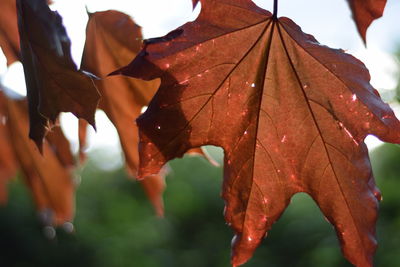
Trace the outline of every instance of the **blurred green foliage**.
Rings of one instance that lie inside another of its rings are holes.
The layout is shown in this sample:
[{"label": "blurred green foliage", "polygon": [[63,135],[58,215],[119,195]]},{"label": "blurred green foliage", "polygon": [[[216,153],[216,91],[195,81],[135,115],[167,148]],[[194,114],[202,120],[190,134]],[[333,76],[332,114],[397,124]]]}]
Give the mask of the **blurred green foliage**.
[{"label": "blurred green foliage", "polygon": [[[90,161],[82,173],[82,181],[77,191],[75,229],[74,234],[68,234],[62,229],[57,229],[57,237],[53,240],[46,239],[38,220],[28,192],[18,179],[10,184],[10,197],[8,206],[0,208],[0,266],[12,267],[47,266],[126,267],[174,267],[178,266],[205,267],[222,267],[229,266],[230,242],[233,233],[223,220],[223,200],[219,197],[222,179],[222,168],[212,166],[200,157],[187,157],[170,162],[172,171],[167,180],[168,187],[165,196],[166,218],[157,218],[138,183],[127,179],[125,172],[121,169],[110,171],[101,170],[96,162]],[[331,225],[325,221],[319,210],[310,197],[304,194],[299,194],[294,197],[290,206],[248,263],[243,266],[250,267],[262,266],[275,267],[289,266],[294,267],[312,266],[339,267],[352,266],[342,258],[335,234]],[[376,266],[383,267],[399,266],[400,260],[400,199],[398,191],[400,187],[400,146],[385,145],[373,151],[371,156],[377,182],[383,193],[378,230],[379,247],[376,258]],[[221,152],[216,153],[222,158]]]},{"label": "blurred green foliage", "polygon": [[396,97],[397,101],[400,102],[400,45],[399,45],[397,50],[394,54],[396,60],[398,72],[396,75],[397,81],[397,85],[395,89]]}]

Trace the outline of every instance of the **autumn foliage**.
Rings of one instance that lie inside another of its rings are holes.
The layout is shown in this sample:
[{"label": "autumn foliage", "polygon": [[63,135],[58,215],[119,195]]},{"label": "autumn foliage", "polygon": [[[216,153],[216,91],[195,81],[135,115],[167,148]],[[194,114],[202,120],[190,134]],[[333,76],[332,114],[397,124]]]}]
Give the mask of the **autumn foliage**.
[{"label": "autumn foliage", "polygon": [[[14,175],[17,167],[21,167],[40,210],[51,210],[54,214],[52,223],[57,225],[73,219],[73,186],[72,169],[77,165],[57,121],[60,112],[71,112],[81,119],[80,140],[84,145],[87,122],[95,127],[94,114],[96,108],[103,109],[117,129],[125,156],[127,169],[131,177],[138,177],[159,215],[163,214],[162,197],[167,162],[186,153],[198,153],[207,157],[199,147],[206,145],[221,146],[225,152],[222,196],[225,201],[225,219],[235,232],[232,247],[232,266],[239,266],[247,261],[286,208],[294,194],[303,191],[312,197],[330,223],[334,226],[345,257],[353,264],[360,267],[372,266],[376,245],[375,230],[380,194],[375,184],[364,139],[369,133],[387,142],[400,144],[400,123],[389,106],[382,101],[378,93],[370,84],[369,72],[361,61],[343,51],[320,45],[313,36],[305,33],[289,18],[278,18],[278,1],[274,0],[274,9],[272,13],[261,8],[249,0],[192,0],[193,8],[201,1],[201,12],[198,18],[161,37],[142,41],[140,28],[128,16],[116,11],[108,11],[89,14],[82,64],[79,71],[70,56],[70,43],[59,15],[48,8],[45,1],[17,1],[19,37],[15,33],[17,19],[12,17],[0,22],[0,42],[10,63],[19,58],[24,66],[28,94],[26,100],[15,100],[2,93],[0,111],[5,119],[0,131],[7,153],[1,156],[0,199],[5,202],[5,181]],[[348,0],[360,35],[365,43],[367,29],[373,20],[382,16],[386,0]],[[1,1],[4,8],[14,8],[12,1]],[[29,136],[37,145],[37,149],[28,138],[28,112],[29,116]],[[132,122],[137,118],[137,128]],[[148,109],[141,115],[144,106]]]}]

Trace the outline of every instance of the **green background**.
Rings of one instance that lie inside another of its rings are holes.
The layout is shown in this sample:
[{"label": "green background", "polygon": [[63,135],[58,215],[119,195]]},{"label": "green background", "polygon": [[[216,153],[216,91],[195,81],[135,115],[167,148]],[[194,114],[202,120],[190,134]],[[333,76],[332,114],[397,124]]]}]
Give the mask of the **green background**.
[{"label": "green background", "polygon": [[[167,189],[165,193],[165,218],[157,218],[154,213],[139,184],[128,179],[123,168],[106,171],[99,168],[100,163],[91,159],[81,173],[81,183],[77,190],[76,203],[75,233],[69,234],[62,228],[57,229],[57,236],[53,239],[46,238],[33,205],[30,194],[20,180],[16,179],[9,184],[10,197],[8,205],[0,208],[0,266],[13,267],[36,266],[40,267],[53,266],[139,267],[178,266],[204,267],[209,266],[229,266],[230,246],[232,232],[223,220],[223,200],[219,197],[222,179],[222,167],[211,166],[205,159],[198,157],[187,157],[170,162],[171,172],[167,178]],[[310,197],[304,194],[297,194],[283,216],[274,226],[251,260],[243,266],[249,267],[264,266],[272,267],[351,266],[341,255],[337,239],[332,226],[326,221]],[[378,225],[378,234],[379,246],[375,260],[376,266],[383,267],[400,266],[400,200],[398,192],[400,188],[400,147],[395,145],[384,145],[371,152],[372,162],[377,183],[382,191],[384,200],[381,204]],[[221,162],[223,154],[218,148],[208,147],[212,154]],[[101,150],[97,155],[106,152]]]}]

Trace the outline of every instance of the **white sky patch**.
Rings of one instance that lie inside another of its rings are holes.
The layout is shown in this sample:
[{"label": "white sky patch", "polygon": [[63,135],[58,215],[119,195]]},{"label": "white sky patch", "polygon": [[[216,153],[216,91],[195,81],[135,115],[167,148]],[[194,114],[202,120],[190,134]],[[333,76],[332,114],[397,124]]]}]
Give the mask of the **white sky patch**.
[{"label": "white sky patch", "polygon": [[358,50],[354,52],[354,56],[361,60],[367,67],[370,73],[371,77],[371,85],[379,90],[392,90],[396,88],[397,84],[397,77],[399,69],[399,66],[394,55],[384,51],[380,49],[375,45],[371,45],[367,49],[363,48]]},{"label": "white sky patch", "polygon": [[14,62],[14,63],[10,65],[3,74],[1,83],[8,88],[13,90],[19,94],[23,96],[26,96],[26,89],[25,78],[22,64],[19,62]]},{"label": "white sky patch", "polygon": [[[88,125],[87,136],[87,143],[86,147],[87,151],[100,147],[104,147],[109,148],[116,151],[120,151],[120,145],[119,141],[118,134],[114,126],[103,111],[97,109],[95,116],[96,125],[97,131],[94,130],[92,126]],[[77,153],[79,147],[78,140],[78,121],[74,115],[70,113],[61,113],[61,124],[64,132],[68,139],[72,141],[72,149],[74,153]]]},{"label": "white sky patch", "polygon": [[5,56],[2,49],[1,48],[0,46],[0,73],[2,74],[6,72],[7,71],[6,60]]},{"label": "white sky patch", "polygon": [[372,135],[368,135],[365,139],[364,141],[368,148],[371,150],[376,148],[385,143],[381,141],[376,137]]},{"label": "white sky patch", "polygon": [[51,9],[58,12],[63,18],[63,24],[71,41],[71,54],[74,60],[79,68],[82,55],[85,39],[86,23],[87,25],[88,18],[85,7],[84,1],[74,0],[55,0],[51,6]]},{"label": "white sky patch", "polygon": [[66,137],[70,140],[72,140],[71,145],[71,149],[75,155],[78,151],[79,147],[78,140],[78,121],[75,116],[71,113],[61,113],[60,117],[60,121],[61,127]]}]

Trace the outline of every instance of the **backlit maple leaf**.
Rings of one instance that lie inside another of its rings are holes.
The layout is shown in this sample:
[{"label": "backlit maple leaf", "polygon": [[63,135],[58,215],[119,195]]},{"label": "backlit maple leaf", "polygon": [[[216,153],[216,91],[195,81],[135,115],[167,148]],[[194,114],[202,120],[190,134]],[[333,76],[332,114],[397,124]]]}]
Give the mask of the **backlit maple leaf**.
[{"label": "backlit maple leaf", "polygon": [[7,60],[7,65],[10,65],[16,61],[20,59],[19,50],[19,39],[17,22],[16,13],[16,5],[15,0],[0,0],[0,9],[2,13],[0,17],[0,46],[4,53]]},{"label": "backlit maple leaf", "polygon": [[237,266],[247,261],[272,225],[280,216],[295,193],[305,192],[311,195],[329,221],[334,225],[346,258],[356,266],[372,266],[372,258],[376,248],[375,225],[380,194],[374,183],[367,148],[363,141],[367,134],[377,135],[383,141],[400,143],[400,123],[388,105],[382,102],[376,90],[369,84],[370,76],[363,63],[342,51],[322,46],[310,35],[303,33],[299,27],[288,18],[277,18],[248,0],[202,0],[202,10],[198,18],[163,37],[149,40],[144,48],[128,66],[116,72],[147,80],[161,77],[161,86],[146,111],[137,121],[140,131],[140,176],[156,173],[170,159],[181,156],[189,148],[205,145],[220,145],[225,151],[223,194],[226,203],[225,218],[236,234],[233,243],[232,265]]},{"label": "backlit maple leaf", "polygon": [[78,70],[70,55],[70,41],[62,24],[62,20],[58,13],[50,10],[45,0],[17,0],[17,10],[21,49],[21,54],[27,88],[27,94],[29,106],[30,124],[29,136],[36,142],[37,146],[41,148],[42,140],[50,126],[55,123],[60,112],[72,112],[75,116],[85,119],[94,127],[94,113],[97,107],[100,96],[90,76],[83,72]]}]

